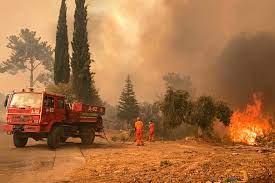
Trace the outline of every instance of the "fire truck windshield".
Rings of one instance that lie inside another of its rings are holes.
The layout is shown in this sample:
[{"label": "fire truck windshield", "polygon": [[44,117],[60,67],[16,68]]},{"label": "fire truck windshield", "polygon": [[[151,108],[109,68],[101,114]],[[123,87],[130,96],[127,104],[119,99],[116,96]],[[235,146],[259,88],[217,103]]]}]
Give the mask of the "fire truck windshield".
[{"label": "fire truck windshield", "polygon": [[32,93],[17,93],[13,95],[10,103],[10,107],[27,108],[25,107],[38,108],[41,106],[42,98],[42,94]]}]

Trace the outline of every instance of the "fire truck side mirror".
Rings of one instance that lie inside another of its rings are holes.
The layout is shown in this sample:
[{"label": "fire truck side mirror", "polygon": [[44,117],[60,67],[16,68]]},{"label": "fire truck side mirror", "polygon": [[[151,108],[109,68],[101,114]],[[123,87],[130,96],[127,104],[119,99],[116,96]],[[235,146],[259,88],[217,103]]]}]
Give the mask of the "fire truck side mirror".
[{"label": "fire truck side mirror", "polygon": [[7,95],[4,102],[4,107],[6,108],[8,104],[9,96],[11,95]]}]

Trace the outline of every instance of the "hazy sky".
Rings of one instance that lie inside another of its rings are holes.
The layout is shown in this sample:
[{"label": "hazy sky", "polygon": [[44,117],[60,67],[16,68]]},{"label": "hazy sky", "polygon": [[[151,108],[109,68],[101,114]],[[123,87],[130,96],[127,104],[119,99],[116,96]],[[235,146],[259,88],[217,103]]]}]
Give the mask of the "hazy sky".
[{"label": "hazy sky", "polygon": [[[1,0],[0,13],[0,23],[1,27],[0,32],[0,61],[6,60],[9,54],[9,50],[10,49],[6,48],[7,42],[7,36],[14,34],[18,34],[21,28],[28,28],[37,31],[37,35],[42,37],[43,40],[47,41],[54,47],[55,42],[55,38],[56,24],[60,6],[60,0],[13,0],[7,1]],[[0,91],[10,91],[14,89],[19,89],[28,86],[28,79],[27,74],[18,74],[18,76],[5,75],[1,74],[0,77]],[[68,15],[70,34],[72,33],[72,23],[74,11],[74,0],[68,0]],[[96,3],[99,5],[95,6],[91,1],[86,1],[90,4],[89,9],[90,12],[96,12],[101,11],[102,3]],[[98,7],[97,8],[96,11],[94,7]]]},{"label": "hazy sky", "polygon": [[[131,75],[134,81],[137,96],[140,101],[153,101],[163,90],[162,76],[168,72],[178,72],[190,75],[199,94],[209,94],[220,96],[215,90],[219,87],[216,82],[215,67],[216,59],[229,40],[242,32],[254,33],[259,31],[274,32],[275,22],[275,1],[269,0],[163,0],[89,0],[89,34],[92,56],[97,62],[91,66],[96,73],[97,86],[103,99],[115,104],[118,99],[127,74]],[[37,31],[43,40],[48,40],[54,48],[56,25],[60,4],[60,0],[11,0],[7,1],[1,0],[0,13],[0,60],[6,60],[10,52],[6,47],[8,35],[18,33],[21,28],[29,28]],[[26,74],[19,74],[15,76],[0,74],[0,91],[10,91],[15,88],[19,89],[28,85]],[[67,0],[68,8],[69,37],[71,38],[74,9],[74,0]]]}]

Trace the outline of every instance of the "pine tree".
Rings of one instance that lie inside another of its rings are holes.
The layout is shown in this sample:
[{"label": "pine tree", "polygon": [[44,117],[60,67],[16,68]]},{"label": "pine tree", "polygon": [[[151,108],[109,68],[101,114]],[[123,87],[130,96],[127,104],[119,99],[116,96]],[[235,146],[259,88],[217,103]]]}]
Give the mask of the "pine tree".
[{"label": "pine tree", "polygon": [[[14,75],[21,71],[23,72],[27,71],[30,75],[29,80],[29,86],[34,87],[37,82],[44,83],[50,82],[52,77],[53,63],[53,58],[52,56],[54,52],[48,42],[41,40],[41,37],[37,36],[36,32],[31,30],[27,29],[21,29],[19,35],[12,35],[8,37],[8,41],[7,48],[11,49],[11,53],[8,59],[0,64],[0,73],[8,73]],[[39,74],[35,77],[35,72],[39,70]],[[43,70],[40,70],[44,68],[44,72],[40,72]]]},{"label": "pine tree", "polygon": [[128,123],[128,126],[131,122],[131,121],[139,115],[139,108],[138,103],[136,99],[135,93],[134,91],[132,82],[129,75],[128,74],[126,81],[126,83],[121,94],[119,103],[118,108],[118,113],[117,115],[119,119],[124,120]]},{"label": "pine tree", "polygon": [[88,39],[87,24],[88,20],[87,19],[87,7],[85,4],[85,0],[75,0],[76,8],[74,18],[75,18],[74,27],[72,46],[72,50],[73,50],[71,63],[72,69],[72,85],[75,95],[80,102],[91,103],[92,98],[91,97],[92,92],[91,85],[92,87],[91,76],[92,74],[90,70],[91,59],[90,56]]},{"label": "pine tree", "polygon": [[66,0],[62,0],[59,16],[58,24],[57,27],[56,40],[55,55],[54,74],[54,80],[55,84],[64,83],[68,83],[70,79],[70,66],[69,62],[68,41],[67,24],[66,13],[67,9],[66,4]]}]

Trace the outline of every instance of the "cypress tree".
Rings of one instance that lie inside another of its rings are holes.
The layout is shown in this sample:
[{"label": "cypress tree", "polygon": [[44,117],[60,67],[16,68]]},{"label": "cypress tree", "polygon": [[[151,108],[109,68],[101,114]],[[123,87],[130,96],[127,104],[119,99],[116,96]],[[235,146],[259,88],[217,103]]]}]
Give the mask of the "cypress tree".
[{"label": "cypress tree", "polygon": [[91,103],[95,105],[103,105],[103,102],[100,97],[98,90],[95,85],[94,74],[93,72],[91,79]]},{"label": "cypress tree", "polygon": [[73,50],[71,63],[72,69],[72,85],[75,95],[80,102],[90,103],[92,102],[91,93],[92,92],[91,85],[92,87],[91,76],[90,65],[92,60],[91,60],[90,56],[88,39],[87,24],[88,20],[87,19],[87,7],[85,4],[85,0],[75,0],[76,8],[74,18],[74,28],[72,46],[72,50]]},{"label": "cypress tree", "polygon": [[132,122],[131,121],[139,115],[139,108],[138,103],[136,99],[135,93],[134,91],[132,82],[129,75],[128,74],[126,81],[126,83],[122,91],[119,102],[118,109],[118,115],[117,113],[118,118],[123,120],[127,121],[128,125]]},{"label": "cypress tree", "polygon": [[59,18],[57,27],[56,40],[55,54],[54,73],[54,80],[55,84],[62,83],[68,83],[70,79],[70,69],[69,58],[68,45],[69,47],[68,39],[67,24],[66,13],[67,9],[66,4],[66,0],[62,0],[61,5],[59,16]]}]

